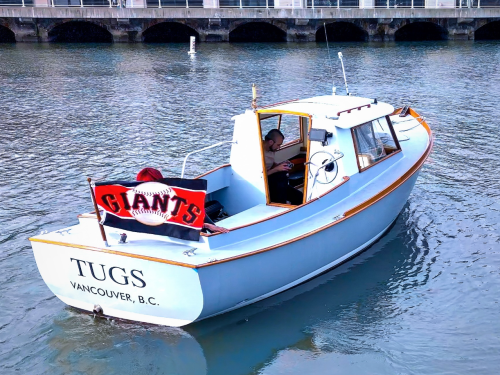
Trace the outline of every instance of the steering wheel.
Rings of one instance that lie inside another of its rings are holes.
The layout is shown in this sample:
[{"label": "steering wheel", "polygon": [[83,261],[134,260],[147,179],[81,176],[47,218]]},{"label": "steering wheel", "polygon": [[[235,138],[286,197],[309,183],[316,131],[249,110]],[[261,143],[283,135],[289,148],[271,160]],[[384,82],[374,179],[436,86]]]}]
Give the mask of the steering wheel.
[{"label": "steering wheel", "polygon": [[330,153],[326,151],[320,150],[313,154],[309,159],[308,164],[316,169],[314,175],[311,169],[313,168],[309,167],[309,172],[316,182],[322,184],[328,184],[332,182],[336,177],[338,172],[338,168],[336,160],[338,159]]}]

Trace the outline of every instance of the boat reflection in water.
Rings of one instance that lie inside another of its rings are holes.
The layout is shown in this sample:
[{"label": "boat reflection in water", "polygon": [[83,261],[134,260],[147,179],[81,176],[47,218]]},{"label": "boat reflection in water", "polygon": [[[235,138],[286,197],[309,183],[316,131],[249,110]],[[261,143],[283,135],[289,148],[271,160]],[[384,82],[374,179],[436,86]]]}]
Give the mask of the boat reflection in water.
[{"label": "boat reflection in water", "polygon": [[[366,343],[369,337],[382,336],[381,327],[384,321],[400,313],[405,308],[391,301],[393,295],[400,292],[403,284],[407,283],[416,268],[421,278],[431,271],[421,269],[425,259],[425,252],[415,252],[416,233],[405,234],[409,229],[406,222],[407,217],[406,210],[386,235],[366,251],[353,260],[312,280],[271,298],[221,316],[195,323],[182,328],[193,336],[202,347],[207,362],[208,374],[244,374],[256,372],[273,362],[283,350],[295,350],[316,355],[322,352],[334,352],[340,354],[360,354],[364,360],[363,369],[371,361],[382,373],[395,370],[372,356],[373,351]],[[308,365],[302,357],[302,365]]]}]

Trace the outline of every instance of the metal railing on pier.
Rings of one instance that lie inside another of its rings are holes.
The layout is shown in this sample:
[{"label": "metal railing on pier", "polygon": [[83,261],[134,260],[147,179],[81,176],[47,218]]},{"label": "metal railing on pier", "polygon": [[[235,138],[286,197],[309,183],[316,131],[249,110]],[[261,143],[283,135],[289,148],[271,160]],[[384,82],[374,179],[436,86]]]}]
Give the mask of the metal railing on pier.
[{"label": "metal railing on pier", "polygon": [[[284,9],[294,9],[307,8],[311,9],[320,8],[342,8],[377,9],[375,8],[396,9],[406,8],[415,9],[451,9],[474,8],[500,8],[500,0],[307,0],[300,2],[304,6],[296,6],[297,0],[291,0],[287,6],[281,4],[274,0],[217,0],[218,8],[258,8],[271,9],[275,8]],[[34,5],[35,0],[0,0],[0,7],[96,7],[123,8],[204,8],[203,0],[47,0],[43,4],[39,1]]]}]

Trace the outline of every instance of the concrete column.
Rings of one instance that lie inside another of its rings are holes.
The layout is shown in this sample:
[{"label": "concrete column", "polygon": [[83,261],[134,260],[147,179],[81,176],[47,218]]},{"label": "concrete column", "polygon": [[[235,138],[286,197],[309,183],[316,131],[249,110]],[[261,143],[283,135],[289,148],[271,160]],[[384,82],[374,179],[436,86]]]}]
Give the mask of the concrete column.
[{"label": "concrete column", "polygon": [[458,28],[454,27],[448,29],[448,39],[451,40],[474,40],[474,30],[472,27],[462,28]]},{"label": "concrete column", "polygon": [[199,33],[200,42],[229,42],[229,30],[225,28],[218,28],[214,29],[199,29],[195,30]]},{"label": "concrete column", "polygon": [[293,26],[288,22],[287,35],[287,41],[292,42],[314,42],[316,39],[316,32],[315,28],[310,24],[314,23],[307,19],[295,19]]},{"label": "concrete column", "polygon": [[117,29],[111,28],[113,29],[109,29],[109,31],[112,35],[113,41],[115,43],[126,43],[130,41],[129,30]]},{"label": "concrete column", "polygon": [[19,18],[16,23],[11,23],[11,29],[15,36],[16,42],[38,42],[39,40],[38,35],[38,31],[35,22],[33,18]]}]

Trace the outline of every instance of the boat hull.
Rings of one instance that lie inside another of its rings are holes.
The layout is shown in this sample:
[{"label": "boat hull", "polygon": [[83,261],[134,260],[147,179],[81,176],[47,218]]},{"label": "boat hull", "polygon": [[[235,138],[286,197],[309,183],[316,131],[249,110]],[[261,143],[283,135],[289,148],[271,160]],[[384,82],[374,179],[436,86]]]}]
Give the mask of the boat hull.
[{"label": "boat hull", "polygon": [[66,304],[87,311],[92,311],[99,305],[104,315],[124,319],[171,326],[181,326],[247,305],[281,292],[316,276],[342,263],[360,253],[380,237],[396,219],[407,200],[418,176],[418,171],[403,183],[377,202],[349,217],[340,220],[332,218],[332,223],[315,231],[269,249],[239,258],[195,268],[163,263],[153,259],[137,258],[48,243],[32,242],[35,258],[42,277],[53,293]]},{"label": "boat hull", "polygon": [[405,205],[419,174],[419,170],[406,181],[379,201],[347,219],[336,222],[332,225],[314,232],[295,241],[286,243],[261,253],[198,269],[204,297],[203,310],[198,320],[220,314],[258,301],[284,291],[339,265],[360,253],[381,237],[395,220]]}]

